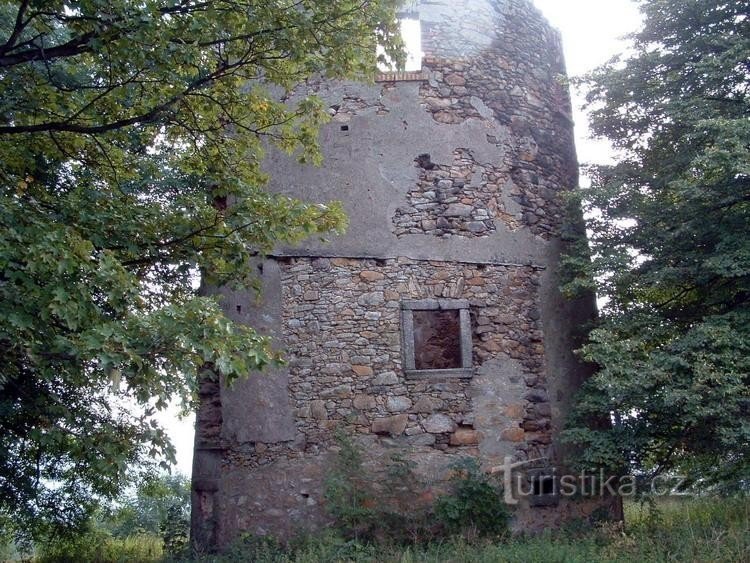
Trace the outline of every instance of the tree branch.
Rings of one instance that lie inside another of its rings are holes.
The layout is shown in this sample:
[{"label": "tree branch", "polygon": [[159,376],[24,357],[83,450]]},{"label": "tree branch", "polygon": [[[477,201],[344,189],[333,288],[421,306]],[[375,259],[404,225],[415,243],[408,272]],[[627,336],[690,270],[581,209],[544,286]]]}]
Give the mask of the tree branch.
[{"label": "tree branch", "polygon": [[5,68],[38,60],[48,60],[63,57],[68,57],[78,55],[86,52],[90,50],[89,43],[96,35],[92,32],[91,31],[72,39],[66,43],[47,49],[41,46],[24,50],[17,54],[0,56],[0,67]]},{"label": "tree branch", "polygon": [[0,50],[0,55],[4,55],[6,53],[12,48],[25,27],[26,24],[23,21],[24,15],[28,7],[30,0],[23,0],[19,8],[12,33],[9,38]]}]

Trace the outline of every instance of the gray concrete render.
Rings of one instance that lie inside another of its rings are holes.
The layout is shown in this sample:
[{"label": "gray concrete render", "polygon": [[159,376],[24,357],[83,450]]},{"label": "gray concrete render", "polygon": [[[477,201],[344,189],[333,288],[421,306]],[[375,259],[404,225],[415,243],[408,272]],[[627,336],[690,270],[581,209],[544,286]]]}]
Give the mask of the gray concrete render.
[{"label": "gray concrete render", "polygon": [[[536,473],[565,468],[565,451],[557,439],[575,391],[591,371],[573,356],[582,328],[594,315],[593,298],[568,302],[558,291],[563,215],[562,193],[577,186],[577,164],[560,38],[528,0],[435,0],[409,3],[421,22],[423,57],[422,71],[383,74],[375,84],[318,81],[300,86],[293,96],[319,95],[329,107],[332,119],[320,132],[325,161],[322,167],[303,166],[287,155],[271,151],[264,164],[273,191],[312,201],[341,200],[351,221],[347,233],[326,242],[311,240],[297,247],[280,248],[257,264],[263,290],[260,305],[252,292],[219,290],[229,316],[269,334],[288,359],[287,366],[251,376],[228,389],[216,382],[203,382],[197,426],[193,478],[193,541],[203,549],[223,548],[244,532],[287,538],[325,526],[324,478],[335,452],[334,431],[343,430],[361,445],[374,465],[398,451],[437,489],[458,458],[471,455],[486,469],[512,459]],[[514,529],[535,531],[606,508],[615,516],[617,499],[523,499],[514,509]]]}]

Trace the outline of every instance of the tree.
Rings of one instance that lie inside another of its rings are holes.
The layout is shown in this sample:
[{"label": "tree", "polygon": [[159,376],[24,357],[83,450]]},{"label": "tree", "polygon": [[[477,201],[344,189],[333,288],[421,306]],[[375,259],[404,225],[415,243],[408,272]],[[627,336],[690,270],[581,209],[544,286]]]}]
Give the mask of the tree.
[{"label": "tree", "polygon": [[103,525],[116,537],[126,537],[141,533],[160,535],[173,517],[182,525],[182,534],[187,535],[189,527],[190,505],[190,478],[180,474],[172,475],[162,473],[141,481],[134,489],[118,500],[112,508],[108,510],[102,520]]},{"label": "tree", "polygon": [[165,552],[175,556],[187,548],[190,523],[190,479],[182,475],[160,474],[139,483],[133,492],[127,495],[103,518],[102,525],[109,530],[114,537],[126,538],[145,533],[163,538]]},{"label": "tree", "polygon": [[313,76],[366,78],[374,74],[376,43],[384,44],[391,57],[401,57],[394,0],[249,0],[200,2],[195,0],[101,0],[69,1],[22,0],[0,3],[0,337],[4,362],[0,371],[0,521],[19,524],[17,529],[71,525],[82,520],[99,498],[114,497],[126,481],[126,470],[173,458],[173,449],[153,415],[174,398],[191,403],[198,378],[220,372],[228,381],[278,360],[264,337],[227,319],[214,299],[196,294],[197,279],[210,284],[253,283],[248,259],[278,243],[339,230],[345,223],[340,206],[307,203],[266,193],[259,163],[268,143],[297,154],[301,160],[320,162],[315,132],[327,116],[320,102],[311,96],[294,106],[278,102],[283,92]]},{"label": "tree", "polygon": [[[650,477],[678,470],[696,481],[729,483],[750,473],[750,99],[750,3],[739,0],[639,0],[644,19],[643,29],[631,36],[632,50],[627,58],[612,60],[586,77],[592,129],[619,149],[621,157],[615,165],[592,167],[592,188],[582,191],[587,213],[592,258],[571,255],[566,265],[582,274],[568,285],[569,289],[585,287],[590,279],[605,302],[600,321],[581,354],[600,368],[581,394],[568,439],[586,448],[580,460],[587,466],[603,466],[619,471],[636,470]],[[608,412],[613,414],[612,426],[587,424]]]}]

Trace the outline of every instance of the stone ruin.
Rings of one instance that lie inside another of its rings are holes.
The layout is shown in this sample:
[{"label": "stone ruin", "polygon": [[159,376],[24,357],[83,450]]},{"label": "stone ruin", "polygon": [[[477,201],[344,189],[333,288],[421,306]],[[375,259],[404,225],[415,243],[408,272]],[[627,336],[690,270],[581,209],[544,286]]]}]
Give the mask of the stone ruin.
[{"label": "stone ruin", "polygon": [[[263,288],[260,305],[252,291],[220,290],[228,316],[270,335],[289,363],[237,383],[230,389],[206,380],[200,391],[194,456],[192,538],[200,550],[223,549],[243,532],[287,538],[323,527],[331,520],[325,510],[324,480],[336,451],[334,432],[343,431],[362,447],[373,467],[395,453],[413,462],[429,486],[440,487],[457,460],[470,455],[486,469],[512,461],[533,480],[564,472],[566,453],[557,438],[576,390],[591,371],[573,357],[582,329],[595,313],[593,298],[568,302],[558,291],[563,211],[561,193],[578,185],[570,103],[560,38],[528,0],[425,0],[410,3],[411,16],[421,21],[422,70],[382,73],[375,84],[321,81],[300,86],[294,96],[319,95],[328,105],[333,119],[320,132],[325,161],[321,168],[302,165],[275,151],[264,162],[274,191],[311,201],[341,200],[350,218],[349,232],[328,242],[313,240],[297,247],[279,248],[257,265]],[[533,532],[604,509],[616,516],[617,498],[570,499],[550,491],[545,482],[513,507],[513,529]]]}]

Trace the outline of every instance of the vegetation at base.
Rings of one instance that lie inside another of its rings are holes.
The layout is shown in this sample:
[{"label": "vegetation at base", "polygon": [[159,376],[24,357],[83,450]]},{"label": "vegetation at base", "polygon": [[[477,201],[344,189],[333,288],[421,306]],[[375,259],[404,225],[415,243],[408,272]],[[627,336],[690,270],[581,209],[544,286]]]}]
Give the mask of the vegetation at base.
[{"label": "vegetation at base", "polygon": [[13,541],[14,534],[7,534],[0,543],[0,561],[11,560],[28,560],[40,562],[57,562],[162,561],[166,558],[186,557],[189,553],[188,546],[190,506],[190,480],[184,476],[163,474],[145,480],[114,505],[103,507],[89,517],[85,524],[66,534],[58,534],[38,537],[34,544],[18,544]]},{"label": "vegetation at base", "polygon": [[340,449],[327,479],[325,495],[327,512],[335,519],[334,527],[343,538],[359,541],[398,544],[424,544],[458,536],[469,538],[500,538],[508,533],[509,516],[507,507],[503,502],[501,489],[481,471],[476,459],[464,457],[451,468],[452,476],[446,490],[435,490],[415,473],[414,463],[397,455],[392,456],[385,468],[374,469],[364,464],[362,450],[343,434],[338,432],[336,438]]},{"label": "vegetation at base", "polygon": [[190,481],[186,476],[179,475],[164,475],[142,482],[132,494],[126,495],[125,499],[114,508],[107,511],[103,518],[103,525],[115,538],[126,538],[134,536],[153,535],[161,538],[165,553],[174,555],[183,553],[188,545],[191,494]]},{"label": "vegetation at base", "polygon": [[481,470],[476,460],[472,458],[466,458],[458,467],[451,481],[452,490],[436,499],[434,510],[435,520],[440,523],[447,534],[458,535],[470,531],[477,537],[501,537],[508,534],[510,515],[507,506],[502,499],[502,490]]},{"label": "vegetation at base", "polygon": [[[584,386],[566,435],[569,441],[580,447],[582,468],[636,473],[652,477],[673,473],[684,474],[692,485],[735,488],[750,475],[750,209],[750,13],[747,0],[637,0],[644,17],[643,29],[633,34],[627,54],[604,65],[585,79],[591,130],[620,149],[616,165],[591,167],[592,186],[581,191],[586,212],[590,249],[580,239],[564,265],[571,276],[567,290],[588,288],[604,299],[600,319],[581,355],[600,369]],[[613,424],[595,424],[610,412]]]},{"label": "vegetation at base", "polygon": [[159,562],[164,561],[164,551],[162,538],[153,534],[140,534],[123,537],[116,537],[103,530],[85,530],[78,535],[43,544],[38,550],[38,555],[31,560],[38,563],[70,563],[89,562],[93,563],[126,562]]},{"label": "vegetation at base", "polygon": [[259,544],[257,538],[248,538],[246,543],[239,542],[227,556],[199,558],[201,563],[227,563],[253,560],[258,563],[320,563],[324,562],[401,563],[441,562],[514,563],[567,563],[618,562],[661,563],[665,561],[713,562],[718,561],[737,562],[750,560],[750,498],[689,498],[659,502],[651,509],[648,505],[626,504],[626,525],[602,523],[593,528],[584,523],[534,537],[516,537],[504,540],[477,539],[471,540],[461,536],[420,545],[404,546],[370,543],[346,539],[332,534],[306,539],[286,550],[270,542]]},{"label": "vegetation at base", "polygon": [[103,545],[89,545],[77,553],[75,543],[68,544],[68,550],[48,551],[38,562],[88,561],[102,563],[141,561],[162,561],[166,563],[227,563],[252,561],[256,563],[423,563],[452,562],[491,563],[615,563],[710,562],[738,562],[750,560],[750,499],[746,497],[720,498],[714,496],[660,500],[655,505],[626,503],[626,525],[602,523],[593,528],[583,523],[539,536],[507,538],[503,540],[457,537],[415,545],[392,545],[345,538],[332,532],[302,538],[285,548],[270,539],[247,536],[221,556],[205,556],[197,559],[154,557],[157,536],[141,536],[124,540],[107,539]]}]

